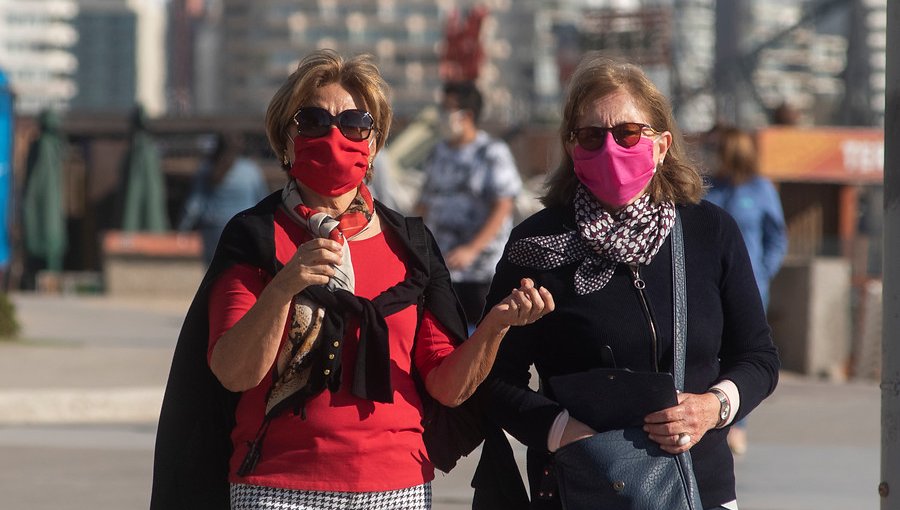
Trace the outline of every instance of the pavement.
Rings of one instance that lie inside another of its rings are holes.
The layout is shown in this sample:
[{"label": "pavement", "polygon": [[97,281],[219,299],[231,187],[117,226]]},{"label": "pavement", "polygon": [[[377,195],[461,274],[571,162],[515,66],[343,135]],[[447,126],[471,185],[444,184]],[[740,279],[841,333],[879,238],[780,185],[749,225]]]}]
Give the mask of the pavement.
[{"label": "pavement", "polygon": [[[100,296],[67,296],[19,293],[11,296],[24,332],[17,341],[0,341],[0,495],[0,508],[35,510],[46,508],[147,508],[153,437],[174,344],[189,302],[188,298],[116,299]],[[749,422],[749,450],[736,463],[738,501],[742,510],[850,510],[879,508],[877,489],[880,473],[880,389],[873,381],[835,383],[784,372],[778,390],[751,415]],[[478,455],[470,455],[449,476],[439,473],[434,483],[434,510],[469,509],[472,491],[468,486]],[[517,457],[524,457],[524,447],[516,446]],[[117,491],[99,489],[117,486]],[[54,497],[53,489],[64,493]],[[55,483],[46,484],[45,475]]]}]

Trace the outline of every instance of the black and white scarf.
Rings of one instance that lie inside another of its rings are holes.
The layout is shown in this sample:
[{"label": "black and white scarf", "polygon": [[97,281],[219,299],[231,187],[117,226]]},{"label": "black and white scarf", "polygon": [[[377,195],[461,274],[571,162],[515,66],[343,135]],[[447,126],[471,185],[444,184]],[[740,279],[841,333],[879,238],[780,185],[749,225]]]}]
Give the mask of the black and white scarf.
[{"label": "black and white scarf", "polygon": [[515,242],[509,249],[508,259],[516,264],[537,269],[547,270],[580,261],[574,277],[575,290],[581,296],[604,288],[613,275],[618,263],[637,265],[648,264],[657,254],[674,226],[675,218],[675,206],[672,202],[654,203],[647,193],[633,203],[613,213],[607,212],[585,186],[579,185],[575,194],[574,205],[577,230],[555,235],[529,237]]}]

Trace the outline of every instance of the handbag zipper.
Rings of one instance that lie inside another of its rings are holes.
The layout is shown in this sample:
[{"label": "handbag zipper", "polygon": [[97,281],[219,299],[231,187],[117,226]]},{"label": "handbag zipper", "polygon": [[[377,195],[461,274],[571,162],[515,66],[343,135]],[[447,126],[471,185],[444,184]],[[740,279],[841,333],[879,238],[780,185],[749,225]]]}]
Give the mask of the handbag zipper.
[{"label": "handbag zipper", "polygon": [[658,357],[658,346],[657,330],[651,314],[645,292],[646,285],[640,274],[640,265],[628,265],[632,275],[634,287],[637,289],[644,312],[650,328],[651,338],[651,345],[652,365],[655,372],[659,372]]}]

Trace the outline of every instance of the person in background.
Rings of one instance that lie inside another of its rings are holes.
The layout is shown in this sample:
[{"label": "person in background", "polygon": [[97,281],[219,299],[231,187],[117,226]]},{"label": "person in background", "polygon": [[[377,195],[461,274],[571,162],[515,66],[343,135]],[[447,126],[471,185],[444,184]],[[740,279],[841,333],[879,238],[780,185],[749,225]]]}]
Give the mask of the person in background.
[{"label": "person in background", "polygon": [[151,509],[218,508],[236,510],[366,510],[380,508],[430,510],[435,453],[451,455],[444,471],[481,442],[478,432],[444,429],[444,436],[431,434],[439,424],[426,419],[426,406],[453,418],[488,373],[500,343],[511,327],[529,324],[553,310],[552,296],[526,279],[490,310],[467,341],[465,321],[437,245],[420,218],[407,218],[373,200],[368,188],[375,157],[386,141],[392,121],[387,85],[368,55],[346,59],[327,49],[307,55],[271,99],[266,116],[266,134],[285,171],[284,187],[229,221],[180,334],[159,421]]},{"label": "person in background", "polygon": [[471,329],[480,317],[494,271],[512,227],[515,199],[522,187],[520,175],[508,146],[479,128],[483,97],[472,82],[447,83],[444,88],[439,125],[442,132],[442,139],[435,148],[425,166],[425,180],[416,209],[431,229],[446,259],[455,291],[462,304]]},{"label": "person in background", "polygon": [[[668,101],[639,67],[591,52],[577,66],[565,97],[559,134],[562,162],[550,177],[543,202],[546,207],[514,228],[492,283],[485,307],[492,307],[523,277],[552,292],[556,311],[534,324],[512,330],[499,349],[494,368],[479,390],[479,402],[495,423],[528,447],[527,467],[532,509],[561,508],[552,456],[568,448],[584,457],[586,471],[604,460],[588,457],[596,431],[572,415],[548,391],[550,378],[603,367],[671,373],[674,365],[673,230],[679,217],[682,226],[687,310],[683,392],[677,396],[678,405],[643,416],[643,431],[668,454],[690,451],[703,509],[737,509],[732,453],[725,441],[730,423],[747,415],[776,389],[780,364],[756,285],[751,264],[736,223],[722,209],[702,200],[702,178],[690,163]],[[498,485],[494,466],[510,455],[509,446],[486,441],[474,481],[476,508],[515,508],[506,502],[525,489],[521,483]],[[539,392],[529,385],[532,364],[539,378]],[[610,492],[609,484],[596,483],[596,496]]]},{"label": "person in background", "polygon": [[211,261],[221,234],[227,222],[237,213],[251,207],[268,194],[269,190],[258,164],[244,155],[245,142],[242,134],[235,132],[217,132],[215,135],[214,148],[210,158],[202,164],[194,178],[191,192],[185,204],[178,230],[182,232],[195,229],[199,230],[202,239],[204,263],[208,266]]},{"label": "person in background", "polygon": [[[779,195],[771,181],[758,173],[757,152],[752,134],[730,125],[716,128],[713,140],[717,145],[715,165],[706,199],[724,209],[735,219],[745,242],[752,266],[755,279],[765,308],[769,304],[769,284],[779,269],[787,251],[788,243],[784,216]],[[746,452],[747,442],[746,422],[742,419],[729,432],[728,442],[734,453],[739,455]]]}]

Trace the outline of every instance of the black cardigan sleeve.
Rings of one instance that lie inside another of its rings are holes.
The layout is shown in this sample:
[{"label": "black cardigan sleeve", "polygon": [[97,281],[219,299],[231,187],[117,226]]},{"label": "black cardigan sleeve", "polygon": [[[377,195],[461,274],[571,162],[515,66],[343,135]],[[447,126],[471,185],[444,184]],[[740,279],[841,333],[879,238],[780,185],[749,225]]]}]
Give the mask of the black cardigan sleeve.
[{"label": "black cardigan sleeve", "polygon": [[735,421],[743,418],[773,392],[777,384],[780,365],[777,349],[772,342],[771,334],[756,284],[746,247],[736,222],[728,214],[721,214],[721,280],[719,286],[724,320],[720,355],[721,363],[719,378],[734,381],[740,393],[740,406]]}]

